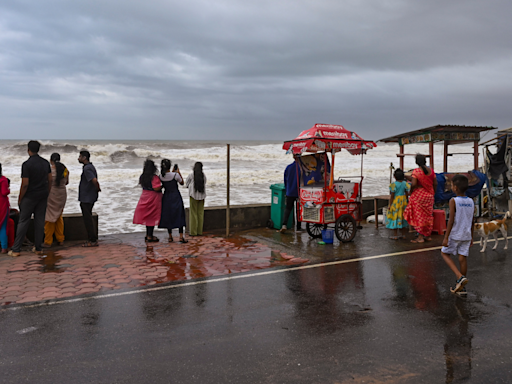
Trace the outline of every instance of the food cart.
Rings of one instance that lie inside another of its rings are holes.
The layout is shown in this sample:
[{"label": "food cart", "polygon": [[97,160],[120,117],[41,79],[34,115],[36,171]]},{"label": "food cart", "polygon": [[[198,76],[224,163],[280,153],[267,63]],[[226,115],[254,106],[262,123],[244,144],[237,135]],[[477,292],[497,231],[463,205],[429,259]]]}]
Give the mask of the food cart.
[{"label": "food cart", "polygon": [[[377,146],[373,141],[365,141],[355,133],[347,130],[342,125],[316,124],[311,128],[302,132],[293,140],[284,142],[283,149],[293,154],[302,174],[297,173],[299,189],[299,220],[306,223],[306,228],[309,235],[314,238],[321,238],[323,229],[333,226],[337,238],[342,242],[348,242],[353,240],[362,219],[362,192],[363,170],[363,155],[369,150]],[[334,181],[335,154],[343,149],[347,150],[351,155],[361,155],[361,173],[357,176],[343,176]],[[322,176],[318,179],[310,176],[315,170]],[[329,162],[327,153],[331,153],[332,167]],[[312,163],[313,167],[307,167]]]}]

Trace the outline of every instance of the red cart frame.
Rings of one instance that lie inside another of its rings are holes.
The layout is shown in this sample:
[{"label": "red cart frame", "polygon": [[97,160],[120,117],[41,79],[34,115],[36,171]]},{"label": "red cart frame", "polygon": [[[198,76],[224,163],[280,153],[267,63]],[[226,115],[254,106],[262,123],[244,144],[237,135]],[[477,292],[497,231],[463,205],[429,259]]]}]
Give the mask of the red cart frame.
[{"label": "red cart frame", "polygon": [[[368,150],[378,146],[372,141],[366,141],[355,133],[347,130],[342,125],[316,124],[311,128],[303,132],[296,138],[290,141],[285,141],[283,147],[287,152],[293,154],[297,163],[301,155],[305,153],[323,153],[324,164],[328,163],[327,152],[332,154],[332,162],[329,180],[327,169],[325,169],[323,184],[319,183],[300,187],[299,196],[300,203],[299,214],[299,220],[307,223],[306,228],[310,236],[314,238],[320,238],[322,229],[326,229],[329,225],[334,226],[335,234],[340,241],[347,242],[353,240],[362,219],[362,182],[364,178],[363,173],[363,156]],[[353,155],[361,155],[361,174],[357,176],[344,176],[334,181],[335,153],[340,151],[344,148]],[[297,171],[298,186],[300,177]],[[359,179],[356,183],[350,180]]]}]

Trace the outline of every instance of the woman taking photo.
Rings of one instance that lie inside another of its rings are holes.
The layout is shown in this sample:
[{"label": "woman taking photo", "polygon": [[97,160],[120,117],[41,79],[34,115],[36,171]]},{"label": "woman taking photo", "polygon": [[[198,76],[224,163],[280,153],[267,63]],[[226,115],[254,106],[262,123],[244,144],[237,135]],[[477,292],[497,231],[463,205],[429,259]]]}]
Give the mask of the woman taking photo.
[{"label": "woman taking photo", "polygon": [[45,239],[42,247],[50,247],[53,242],[53,236],[55,233],[55,237],[59,245],[62,245],[64,241],[64,224],[62,214],[66,203],[67,197],[66,185],[69,183],[69,173],[65,165],[60,162],[60,154],[56,153],[53,153],[50,158],[50,162],[52,175],[52,187],[48,196],[44,230],[45,232]]},{"label": "woman taking photo", "polygon": [[177,164],[174,167],[173,171],[171,173],[171,161],[167,159],[163,159],[161,162],[161,174],[160,179],[162,183],[164,190],[162,201],[162,210],[159,228],[167,228],[169,237],[167,242],[173,242],[172,229],[177,227],[179,230],[180,242],[185,243],[189,242],[184,238],[184,228],[186,224],[185,219],[185,210],[182,198],[178,188],[178,183],[183,186],[184,182]]},{"label": "woman taking photo", "polygon": [[146,233],[145,242],[159,242],[158,238],[153,235],[154,227],[159,224],[161,214],[162,202],[162,196],[161,192],[162,185],[157,174],[157,168],[152,160],[147,159],[144,163],[143,172],[139,179],[139,184],[143,190],[136,208],[135,210],[133,222],[135,224],[146,225]]},{"label": "woman taking photo", "polygon": [[203,164],[200,162],[196,162],[193,169],[193,173],[189,174],[186,181],[186,186],[189,190],[189,197],[190,203],[189,214],[190,212],[189,221],[189,234],[192,236],[202,235],[203,231],[204,213],[204,201],[206,197],[205,188],[206,178],[203,172]]},{"label": "woman taking photo", "polygon": [[407,207],[404,212],[404,217],[407,222],[414,227],[418,234],[417,240],[410,240],[414,243],[421,243],[431,240],[430,236],[433,228],[433,213],[434,197],[437,186],[437,182],[435,174],[432,169],[426,166],[426,156],[419,154],[416,157],[416,163],[419,167],[414,170],[411,179],[411,193]]}]

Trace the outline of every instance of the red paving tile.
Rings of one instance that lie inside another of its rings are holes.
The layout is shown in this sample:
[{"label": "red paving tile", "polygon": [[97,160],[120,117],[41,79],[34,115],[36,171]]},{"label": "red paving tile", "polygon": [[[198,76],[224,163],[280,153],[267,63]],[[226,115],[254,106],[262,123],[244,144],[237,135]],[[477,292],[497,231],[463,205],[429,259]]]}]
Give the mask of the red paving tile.
[{"label": "red paving tile", "polygon": [[[33,301],[75,296],[95,292],[155,285],[163,282],[178,281],[258,270],[280,266],[301,265],[309,260],[271,250],[268,246],[257,243],[247,243],[243,238],[227,240],[210,236],[206,236],[199,238],[190,238],[188,244],[160,242],[153,245],[153,252],[146,252],[144,242],[134,240],[121,244],[103,244],[93,250],[84,249],[80,247],[68,247],[55,252],[55,257],[49,254],[47,258],[42,259],[32,253],[24,253],[22,257],[15,259],[10,258],[0,259],[0,305],[11,303],[25,303]],[[66,264],[65,270],[58,273],[52,268],[59,265]],[[72,258],[79,255],[83,258]]]}]

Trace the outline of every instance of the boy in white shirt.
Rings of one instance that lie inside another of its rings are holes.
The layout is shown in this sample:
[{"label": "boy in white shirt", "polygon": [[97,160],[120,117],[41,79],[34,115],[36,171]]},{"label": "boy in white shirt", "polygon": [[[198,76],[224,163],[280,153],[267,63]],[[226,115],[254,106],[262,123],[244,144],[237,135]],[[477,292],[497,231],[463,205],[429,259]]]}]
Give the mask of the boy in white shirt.
[{"label": "boy in white shirt", "polygon": [[[467,274],[467,257],[469,253],[469,249],[473,244],[473,229],[474,207],[473,200],[466,196],[465,193],[468,187],[468,180],[466,176],[462,175],[455,175],[452,180],[452,191],[457,195],[449,201],[449,205],[450,211],[448,224],[441,250],[442,256],[445,262],[455,274],[457,279],[455,287],[450,288],[451,292],[464,296],[468,295],[464,287],[468,281],[465,275]],[[450,257],[452,255],[458,255],[460,271]]]}]

